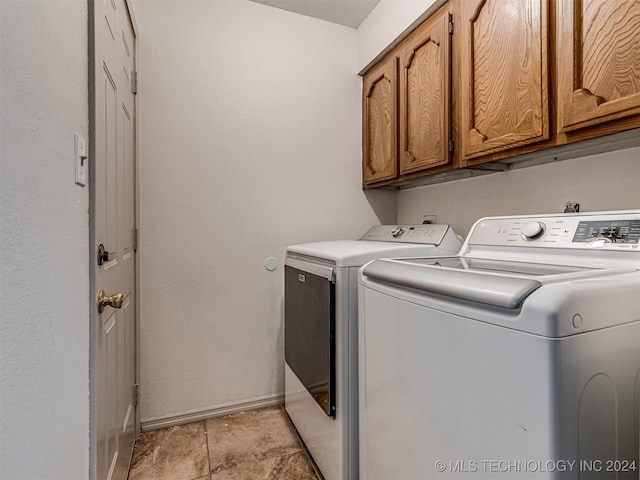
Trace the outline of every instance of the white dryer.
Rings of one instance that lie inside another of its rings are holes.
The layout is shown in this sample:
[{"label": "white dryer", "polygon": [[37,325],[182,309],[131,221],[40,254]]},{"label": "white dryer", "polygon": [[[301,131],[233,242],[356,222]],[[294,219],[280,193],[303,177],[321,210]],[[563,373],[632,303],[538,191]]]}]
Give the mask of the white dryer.
[{"label": "white dryer", "polygon": [[459,251],[461,240],[448,225],[392,225],[372,227],[360,240],[328,241],[288,246],[285,269],[285,408],[320,470],[326,480],[358,480],[358,447],[357,290],[357,272],[362,265],[375,258],[397,256],[451,255]]},{"label": "white dryer", "polygon": [[364,266],[359,275],[360,395],[360,472],[363,479],[638,479],[640,429],[640,211],[485,218],[476,222],[457,257],[375,260]]}]

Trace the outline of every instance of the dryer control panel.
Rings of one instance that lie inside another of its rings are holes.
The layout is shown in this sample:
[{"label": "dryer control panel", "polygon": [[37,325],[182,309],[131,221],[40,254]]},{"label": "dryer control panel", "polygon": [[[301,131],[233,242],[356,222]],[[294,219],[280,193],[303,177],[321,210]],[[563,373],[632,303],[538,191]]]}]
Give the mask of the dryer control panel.
[{"label": "dryer control panel", "polygon": [[443,224],[415,224],[413,225],[379,225],[371,227],[359,240],[407,243],[432,244],[439,245],[450,227]]},{"label": "dryer control panel", "polygon": [[618,251],[640,251],[640,210],[639,211],[621,212],[561,214],[546,216],[492,217],[481,219],[474,225],[467,241],[468,245],[497,246],[537,247],[581,249],[594,249]]}]

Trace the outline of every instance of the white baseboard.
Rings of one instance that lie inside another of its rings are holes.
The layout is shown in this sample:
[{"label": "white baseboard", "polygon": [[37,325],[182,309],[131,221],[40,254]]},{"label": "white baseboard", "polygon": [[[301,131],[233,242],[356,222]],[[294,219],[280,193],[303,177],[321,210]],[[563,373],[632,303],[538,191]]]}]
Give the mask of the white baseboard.
[{"label": "white baseboard", "polygon": [[217,417],[263,408],[284,403],[284,395],[282,395],[269,396],[243,402],[223,405],[202,410],[192,411],[186,413],[176,414],[148,419],[142,419],[140,423],[142,431],[145,432],[195,422]]}]

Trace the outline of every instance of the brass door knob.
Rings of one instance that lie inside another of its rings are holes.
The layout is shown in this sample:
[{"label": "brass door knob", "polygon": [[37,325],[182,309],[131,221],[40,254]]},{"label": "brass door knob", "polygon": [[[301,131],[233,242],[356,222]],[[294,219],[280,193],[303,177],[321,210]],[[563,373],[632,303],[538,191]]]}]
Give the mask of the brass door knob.
[{"label": "brass door knob", "polygon": [[103,312],[106,306],[110,306],[116,309],[121,309],[123,302],[123,293],[117,293],[110,296],[106,296],[104,290],[101,290],[98,294],[97,300],[98,308],[98,312],[101,313]]}]

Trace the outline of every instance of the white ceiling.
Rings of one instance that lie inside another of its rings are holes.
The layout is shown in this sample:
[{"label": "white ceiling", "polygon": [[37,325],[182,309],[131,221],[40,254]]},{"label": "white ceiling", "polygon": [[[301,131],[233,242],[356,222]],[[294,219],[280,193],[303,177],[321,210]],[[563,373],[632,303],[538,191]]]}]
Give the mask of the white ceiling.
[{"label": "white ceiling", "polygon": [[373,9],[380,0],[250,0],[255,2],[320,19],[355,28],[357,28]]}]

